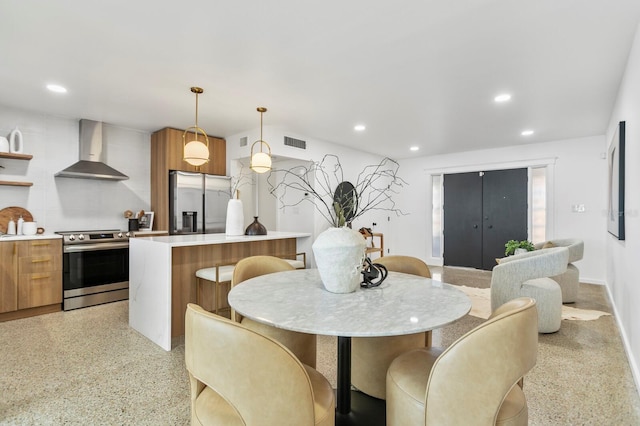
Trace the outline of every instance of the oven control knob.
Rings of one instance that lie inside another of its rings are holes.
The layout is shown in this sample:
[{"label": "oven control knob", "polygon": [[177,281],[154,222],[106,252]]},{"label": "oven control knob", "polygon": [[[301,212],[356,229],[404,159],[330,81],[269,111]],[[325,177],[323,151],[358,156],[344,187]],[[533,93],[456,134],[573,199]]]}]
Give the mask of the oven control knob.
[{"label": "oven control knob", "polygon": [[82,234],[81,233],[78,237],[78,239],[82,241],[83,240],[85,239],[85,236]]},{"label": "oven control knob", "polygon": [[117,235],[118,238],[122,238],[123,236],[122,232],[119,232]]},{"label": "oven control knob", "polygon": [[131,232],[126,232],[125,236],[128,238],[131,236],[130,233]]},{"label": "oven control knob", "polygon": [[68,238],[70,241],[74,241],[76,237],[74,237],[76,236],[72,234],[71,235],[70,234]]}]

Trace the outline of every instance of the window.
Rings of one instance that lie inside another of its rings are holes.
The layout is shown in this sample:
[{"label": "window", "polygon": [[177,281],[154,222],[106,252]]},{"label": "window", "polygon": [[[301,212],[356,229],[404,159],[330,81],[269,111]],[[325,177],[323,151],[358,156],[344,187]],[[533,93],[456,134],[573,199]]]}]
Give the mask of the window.
[{"label": "window", "polygon": [[432,257],[436,258],[438,257],[442,257],[442,183],[442,175],[432,175]]},{"label": "window", "polygon": [[547,168],[546,167],[541,167],[531,168],[531,184],[530,188],[531,194],[531,239],[534,243],[546,241],[546,174]]}]

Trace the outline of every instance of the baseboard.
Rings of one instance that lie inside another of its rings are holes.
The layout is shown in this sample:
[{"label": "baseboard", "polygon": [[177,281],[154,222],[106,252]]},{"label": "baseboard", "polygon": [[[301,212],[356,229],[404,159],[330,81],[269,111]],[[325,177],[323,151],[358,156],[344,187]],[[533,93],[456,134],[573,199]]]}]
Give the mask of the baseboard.
[{"label": "baseboard", "polygon": [[625,351],[631,369],[632,375],[636,386],[636,390],[640,395],[640,371],[637,364],[627,336],[627,333],[623,325],[620,320],[621,317],[618,313],[617,307],[616,307],[613,296],[610,291],[610,287],[606,284],[605,286],[613,311],[614,317],[618,326]]},{"label": "baseboard", "polygon": [[580,276],[579,281],[581,282],[579,283],[592,284],[606,286],[606,282],[604,280],[600,279],[596,279]]}]

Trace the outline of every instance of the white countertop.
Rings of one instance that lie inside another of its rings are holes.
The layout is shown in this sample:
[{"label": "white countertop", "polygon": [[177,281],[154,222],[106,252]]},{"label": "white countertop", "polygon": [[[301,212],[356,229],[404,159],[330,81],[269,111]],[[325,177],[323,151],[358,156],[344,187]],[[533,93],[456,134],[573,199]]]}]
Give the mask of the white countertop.
[{"label": "white countertop", "polygon": [[0,242],[5,241],[18,241],[27,240],[50,239],[62,239],[63,237],[57,234],[48,234],[44,234],[26,235],[8,235],[6,234],[0,235]]},{"label": "white countertop", "polygon": [[[267,235],[249,236],[228,236],[224,233],[210,234],[177,235],[163,236],[147,236],[143,239],[145,243],[156,243],[166,245],[173,247],[190,246],[235,243],[281,239],[311,237],[311,233],[271,231],[268,231]],[[130,243],[143,240],[131,239]]]},{"label": "white countertop", "polygon": [[157,236],[164,235],[164,236],[168,235],[168,231],[166,230],[158,230],[152,231],[144,230],[140,230],[138,231],[129,231],[132,236],[135,237],[148,237],[156,235]]}]

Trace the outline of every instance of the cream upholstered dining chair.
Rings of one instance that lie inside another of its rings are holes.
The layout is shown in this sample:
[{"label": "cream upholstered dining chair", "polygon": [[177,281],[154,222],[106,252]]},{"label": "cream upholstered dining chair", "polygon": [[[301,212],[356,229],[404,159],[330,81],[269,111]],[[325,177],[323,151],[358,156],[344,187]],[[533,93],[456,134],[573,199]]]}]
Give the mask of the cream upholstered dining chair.
[{"label": "cream upholstered dining chair", "polygon": [[[353,386],[362,392],[380,399],[385,399],[386,379],[387,370],[394,358],[403,353],[412,349],[419,348],[430,345],[431,332],[406,335],[383,337],[364,337],[352,338],[351,359],[351,382]],[[431,278],[429,267],[421,260],[415,257],[395,255],[393,256],[386,256],[376,259],[375,263],[383,264],[389,271],[399,272]]]},{"label": "cream upholstered dining chair", "polygon": [[[241,323],[246,327],[277,340],[293,352],[302,363],[314,368],[316,367],[316,355],[317,339],[316,335],[291,331],[278,328],[257,322],[248,318],[245,318],[238,314],[232,308],[231,313],[231,318],[237,322]],[[246,280],[265,274],[294,270],[295,268],[286,261],[277,257],[260,255],[262,256],[254,256],[242,259],[235,265],[231,285],[232,288]]]},{"label": "cream upholstered dining chair", "polygon": [[185,361],[190,381],[191,407],[191,425],[251,425],[278,426],[286,424],[297,425],[335,425],[335,398],[331,386],[325,377],[312,368],[303,364],[287,349],[275,340],[248,329],[242,325],[206,311],[197,305],[188,304],[185,318]]},{"label": "cream upholstered dining chair", "polygon": [[522,388],[523,378],[536,364],[538,339],[536,303],[534,299],[526,297],[512,300],[494,311],[487,321],[470,331],[446,348],[426,348],[414,350],[401,355],[392,362],[387,374],[387,426],[438,425],[528,425],[528,410],[525,396]]}]

